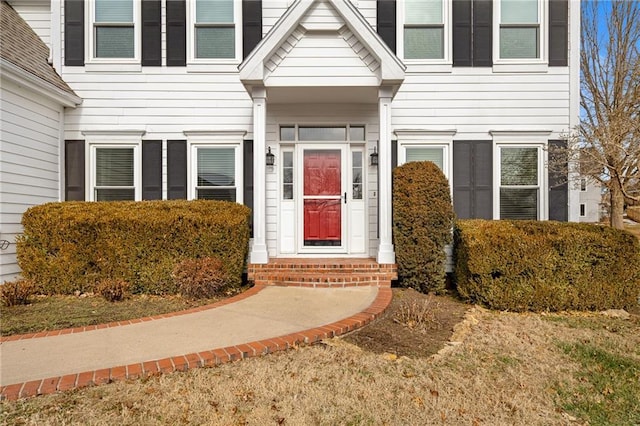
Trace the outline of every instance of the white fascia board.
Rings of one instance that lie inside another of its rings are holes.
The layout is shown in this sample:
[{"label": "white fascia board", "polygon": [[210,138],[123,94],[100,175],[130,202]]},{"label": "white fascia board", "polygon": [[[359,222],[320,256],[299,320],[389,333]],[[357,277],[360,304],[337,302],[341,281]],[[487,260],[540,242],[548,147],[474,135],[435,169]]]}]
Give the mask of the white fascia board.
[{"label": "white fascia board", "polygon": [[[315,1],[308,1],[296,0],[295,4],[290,7],[247,58],[239,67],[240,80],[247,86],[264,81],[264,60],[270,57],[299,25],[302,19]],[[383,42],[363,17],[350,2],[342,0],[325,0],[333,6],[350,28],[354,34],[379,61],[381,65],[381,74],[382,84],[387,85],[399,86],[404,80],[406,67]]]},{"label": "white fascia board", "polygon": [[76,95],[65,91],[46,81],[36,76],[16,65],[0,57],[0,76],[12,82],[25,87],[63,106],[74,108],[82,103],[82,99]]}]

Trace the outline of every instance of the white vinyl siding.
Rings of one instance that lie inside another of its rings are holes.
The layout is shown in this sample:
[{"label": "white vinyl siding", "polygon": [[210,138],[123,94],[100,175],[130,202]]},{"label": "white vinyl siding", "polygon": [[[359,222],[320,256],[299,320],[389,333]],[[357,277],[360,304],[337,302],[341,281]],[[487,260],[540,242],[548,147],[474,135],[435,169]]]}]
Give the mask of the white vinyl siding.
[{"label": "white vinyl siding", "polygon": [[25,21],[48,47],[51,48],[51,6],[50,1],[36,2],[27,2],[18,0],[20,1],[11,1],[9,2],[14,9]]},{"label": "white vinyl siding", "polygon": [[7,240],[10,244],[6,249],[0,250],[0,284],[7,280],[12,280],[19,272],[16,257],[16,237],[22,232],[21,219],[24,212],[30,207],[48,202],[60,201],[60,138],[62,123],[63,108],[45,98],[2,78],[0,85],[0,116],[2,116],[2,130],[0,134],[0,218],[0,240]]}]

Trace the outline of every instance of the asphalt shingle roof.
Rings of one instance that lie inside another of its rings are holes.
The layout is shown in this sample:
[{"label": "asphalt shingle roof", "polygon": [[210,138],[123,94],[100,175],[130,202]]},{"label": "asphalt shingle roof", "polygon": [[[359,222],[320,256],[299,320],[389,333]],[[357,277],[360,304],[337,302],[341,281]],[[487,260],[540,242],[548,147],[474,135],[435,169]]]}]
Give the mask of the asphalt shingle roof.
[{"label": "asphalt shingle roof", "polygon": [[74,91],[69,87],[48,62],[49,50],[45,43],[40,39],[32,29],[12,7],[6,1],[0,1],[0,57],[64,91],[75,95]]}]

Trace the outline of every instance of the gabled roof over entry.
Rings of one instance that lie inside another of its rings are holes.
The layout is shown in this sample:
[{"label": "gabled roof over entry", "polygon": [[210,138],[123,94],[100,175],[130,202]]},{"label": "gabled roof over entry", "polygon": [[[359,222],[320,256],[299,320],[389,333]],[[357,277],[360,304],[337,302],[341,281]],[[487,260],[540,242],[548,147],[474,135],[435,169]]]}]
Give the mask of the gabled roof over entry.
[{"label": "gabled roof over entry", "polygon": [[386,45],[350,1],[342,0],[297,0],[283,15],[270,31],[239,67],[241,80],[246,87],[257,86],[279,87],[348,86],[392,86],[397,88],[405,78],[405,66]]}]

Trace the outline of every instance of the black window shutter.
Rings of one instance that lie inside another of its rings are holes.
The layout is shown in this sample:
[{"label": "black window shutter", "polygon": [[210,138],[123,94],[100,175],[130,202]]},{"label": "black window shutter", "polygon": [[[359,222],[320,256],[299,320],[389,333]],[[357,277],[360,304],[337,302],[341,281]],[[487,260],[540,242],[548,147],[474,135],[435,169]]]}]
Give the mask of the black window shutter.
[{"label": "black window shutter", "polygon": [[167,66],[186,66],[186,7],[185,0],[166,0],[166,44]]},{"label": "black window shutter", "polygon": [[262,38],[262,0],[243,0],[242,5],[243,25],[242,29],[243,33],[243,58],[247,57],[251,51],[255,48]]},{"label": "black window shutter", "polygon": [[[243,146],[243,177],[244,183],[243,194],[244,204],[251,209],[253,209],[253,197],[254,187],[253,181],[254,177],[253,164],[253,140],[245,140]],[[253,235],[253,214],[250,217],[250,223],[251,235]]]},{"label": "black window shutter", "polygon": [[453,0],[452,9],[453,35],[453,66],[472,66],[472,35],[471,31],[472,23],[472,0]]},{"label": "black window shutter", "polygon": [[377,31],[381,38],[394,53],[396,52],[396,0],[377,0]]},{"label": "black window shutter", "polygon": [[568,0],[549,0],[549,66],[568,66]]},{"label": "black window shutter", "polygon": [[493,143],[489,140],[484,141],[475,141],[473,145],[473,171],[474,187],[473,208],[474,218],[493,220]]},{"label": "black window shutter", "polygon": [[162,140],[144,140],[142,143],[142,200],[158,200],[162,199]]},{"label": "black window shutter", "polygon": [[167,199],[187,199],[187,145],[185,140],[168,140],[167,145]]},{"label": "black window shutter", "polygon": [[85,54],[84,47],[84,0],[65,0],[64,4],[65,24],[64,22],[65,53],[65,66],[84,66],[84,58]]},{"label": "black window shutter", "polygon": [[65,201],[85,201],[85,140],[65,140]]},{"label": "black window shutter", "polygon": [[142,66],[162,66],[161,47],[161,0],[142,0]]},{"label": "black window shutter", "polygon": [[397,161],[398,155],[397,156],[398,151],[398,147],[397,140],[392,140],[391,143],[391,149],[392,147],[391,154],[391,161],[392,169],[397,167],[398,165],[398,159]]},{"label": "black window shutter", "polygon": [[493,49],[492,42],[492,33],[493,11],[492,0],[473,0],[473,48],[472,52],[473,62],[473,66],[478,67],[490,67],[493,65],[492,56]]},{"label": "black window shutter", "polygon": [[493,192],[492,185],[492,141],[453,141],[453,187],[454,209],[458,218],[463,219],[477,218],[486,219],[492,219],[493,205],[492,196]]},{"label": "black window shutter", "polygon": [[472,198],[473,192],[473,188],[472,145],[473,141],[454,141],[453,146],[453,200],[455,213],[458,218],[463,219],[468,219],[473,217],[473,202]]},{"label": "black window shutter", "polygon": [[[548,172],[549,192],[549,219],[559,221],[568,221],[568,184],[567,177],[562,173],[553,170]],[[562,140],[549,140],[549,146],[552,151],[549,156],[553,156],[553,148],[566,148],[566,141]],[[568,164],[566,163],[559,168],[568,168]],[[554,165],[557,162],[553,161]]]}]

